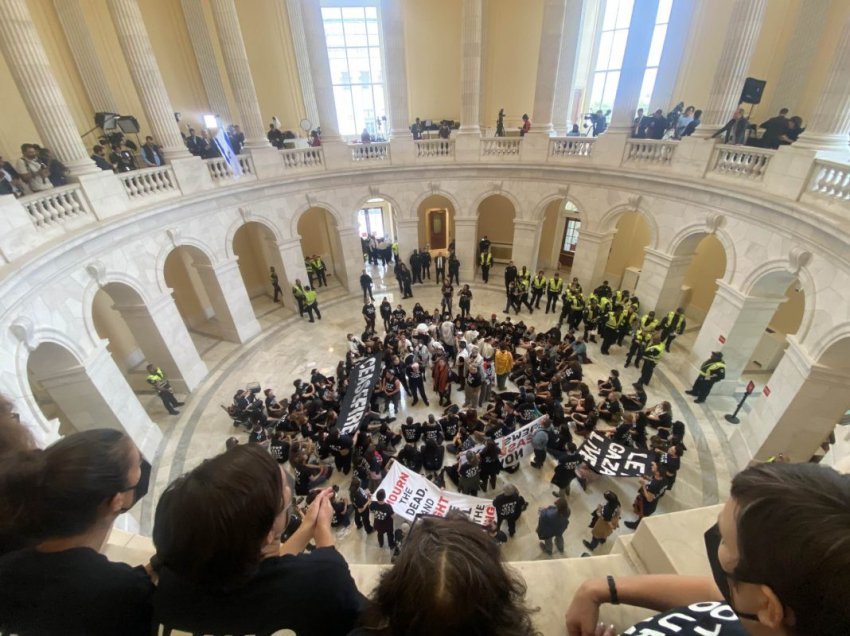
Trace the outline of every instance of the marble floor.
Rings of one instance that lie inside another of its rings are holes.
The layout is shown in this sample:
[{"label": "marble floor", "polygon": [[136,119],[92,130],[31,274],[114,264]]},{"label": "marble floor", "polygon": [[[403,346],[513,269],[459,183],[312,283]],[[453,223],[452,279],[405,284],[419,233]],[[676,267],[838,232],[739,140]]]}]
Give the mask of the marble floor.
[{"label": "marble floor", "polygon": [[[154,465],[150,492],[137,511],[140,533],[150,535],[156,499],[170,481],[207,458],[223,451],[225,440],[232,435],[246,441],[246,432],[235,429],[220,406],[229,404],[235,390],[252,382],[275,388],[280,396],[287,395],[294,379],[307,376],[313,367],[331,375],[346,351],[345,333],[362,331],[361,294],[349,295],[338,285],[320,291],[319,303],[324,319],[313,324],[271,304],[260,318],[264,331],[251,341],[239,347],[211,343],[194,334],[199,347],[213,345],[202,354],[210,369],[209,377],[188,397],[179,417],[168,418],[163,428],[165,435]],[[667,398],[673,404],[675,416],[687,423],[686,452],[675,488],[662,498],[656,514],[716,504],[726,498],[731,477],[737,470],[728,443],[734,427],[723,420],[723,414],[733,411],[736,400],[730,397],[713,397],[705,404],[697,405],[683,393],[694,378],[686,353],[695,338],[695,327],[674,342],[673,351],[662,360],[648,389],[649,405]],[[505,558],[516,561],[552,559],[540,550],[535,533],[537,508],[553,503],[551,479],[555,462],[550,458],[541,472],[524,465],[517,474],[499,477],[498,490],[511,481],[531,504],[518,525],[518,534],[503,547]],[[585,551],[580,540],[589,536],[588,524],[591,511],[601,502],[604,489],[616,490],[624,506],[626,519],[632,518],[630,507],[638,487],[638,479],[598,477],[584,493],[576,484],[569,499],[572,512],[571,523],[566,535],[566,557],[580,557]],[[413,286],[414,298],[402,302],[391,270],[385,279],[383,268],[372,269],[377,303],[385,294],[393,304],[400,302],[409,310],[418,301],[427,309],[439,304],[438,286],[434,282]],[[389,551],[378,548],[375,537],[353,529],[339,536],[337,545],[351,563],[389,563]],[[624,386],[636,380],[640,373],[633,368],[623,371],[625,348],[612,347],[612,356],[601,356],[595,343],[588,346],[592,363],[584,367],[588,384],[606,376],[613,366],[620,367]],[[474,280],[472,313],[503,315],[504,294],[499,277],[487,287]],[[531,315],[524,311],[519,317],[539,330],[549,329],[556,319],[540,310]],[[403,398],[402,416],[409,414],[420,419],[439,411],[434,398],[429,409],[421,403],[414,408]],[[332,481],[346,493],[350,478],[335,474]],[[606,555],[617,537],[613,537],[595,553]],[[632,532],[623,526],[618,533]]]}]

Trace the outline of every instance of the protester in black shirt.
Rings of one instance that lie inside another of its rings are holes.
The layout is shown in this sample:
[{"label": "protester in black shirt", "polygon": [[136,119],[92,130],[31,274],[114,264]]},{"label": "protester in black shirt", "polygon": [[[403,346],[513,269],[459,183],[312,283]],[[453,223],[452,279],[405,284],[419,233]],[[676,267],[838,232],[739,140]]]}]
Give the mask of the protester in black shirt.
[{"label": "protester in black shirt", "polygon": [[0,634],[78,634],[110,636],[115,634],[147,636],[151,630],[151,602],[154,586],[144,568],[113,562],[97,552],[105,542],[116,517],[131,508],[147,491],[149,468],[132,442],[124,433],[111,429],[95,429],[67,436],[46,449],[25,451],[4,457],[0,472],[0,528],[5,539],[15,535],[20,550],[0,556]]},{"label": "protester in black shirt", "polygon": [[[269,633],[286,628],[305,635],[344,634],[352,628],[363,603],[343,557],[335,550],[331,522],[334,511],[330,503],[331,488],[320,492],[312,501],[299,527],[283,545],[279,541],[287,522],[292,496],[281,469],[264,450],[242,445],[206,461],[168,486],[157,505],[153,535],[159,580],[154,599],[155,616],[160,625],[194,633]],[[301,553],[311,540],[317,548],[309,553]]]},{"label": "protester in black shirt", "polygon": [[422,454],[413,443],[406,443],[398,455],[397,458],[400,463],[414,472],[419,473],[422,468]]},{"label": "protester in black shirt", "polygon": [[636,529],[643,518],[649,516],[655,512],[659,501],[666,491],[668,484],[666,477],[661,472],[659,466],[656,462],[652,462],[652,472],[651,477],[641,477],[640,482],[641,484],[633,504],[633,509],[638,518],[633,521],[626,521],[624,525],[631,529]]},{"label": "protester in black shirt", "polygon": [[519,493],[516,487],[512,484],[505,487],[504,491],[493,500],[493,505],[496,510],[496,528],[501,531],[502,522],[507,522],[508,530],[510,537],[514,536],[516,532],[516,524],[524,510],[528,507],[528,503]]},{"label": "protester in black shirt", "polygon": [[613,491],[606,491],[604,494],[605,503],[598,506],[591,516],[591,520],[590,527],[592,531],[592,538],[590,542],[583,540],[582,542],[588,550],[593,551],[599,545],[605,543],[607,539],[619,526],[621,507],[618,496]]},{"label": "protester in black shirt", "polygon": [[566,445],[566,452],[559,458],[551,482],[559,491],[551,493],[557,497],[567,497],[570,493],[570,485],[572,480],[576,478],[576,470],[582,461],[582,457],[578,454],[576,445],[570,441]]},{"label": "protester in black shirt", "polygon": [[363,486],[360,478],[354,477],[351,482],[350,493],[352,504],[354,508],[354,514],[355,524],[358,529],[363,528],[367,534],[371,534],[374,530],[371,524],[369,507],[371,500],[371,492]]},{"label": "protester in black shirt", "polygon": [[421,436],[421,423],[415,422],[413,416],[408,416],[405,421],[401,426],[401,434],[405,441],[409,443],[417,443]]},{"label": "protester in black shirt", "polygon": [[270,453],[275,460],[280,464],[284,464],[288,461],[290,450],[290,444],[285,430],[276,430],[274,439],[270,442]]},{"label": "protester in black shirt", "polygon": [[386,494],[383,489],[379,489],[375,495],[375,500],[369,506],[374,518],[373,526],[377,533],[378,544],[382,549],[384,546],[384,536],[387,540],[388,546],[391,550],[395,548],[395,542],[393,528],[393,522],[394,512],[391,505],[385,502],[386,498]]}]

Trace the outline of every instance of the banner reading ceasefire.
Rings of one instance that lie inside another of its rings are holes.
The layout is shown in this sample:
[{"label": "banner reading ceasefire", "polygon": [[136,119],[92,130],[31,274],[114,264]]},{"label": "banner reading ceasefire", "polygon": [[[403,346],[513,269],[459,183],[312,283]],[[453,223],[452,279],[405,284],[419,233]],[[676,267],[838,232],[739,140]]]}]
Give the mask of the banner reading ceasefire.
[{"label": "banner reading ceasefire", "polygon": [[395,514],[411,523],[419,514],[445,517],[452,509],[466,514],[475,523],[484,526],[495,520],[496,511],[491,501],[458,493],[442,490],[423,476],[411,471],[398,462],[393,462],[388,468],[386,476],[379,486],[387,495],[386,502],[391,505]]},{"label": "banner reading ceasefire", "polygon": [[380,354],[376,354],[358,362],[351,371],[347,390],[341,405],[337,423],[337,427],[342,434],[352,434],[356,432],[364,416],[369,410],[372,393],[381,371]]},{"label": "banner reading ceasefire", "polygon": [[599,433],[593,432],[577,451],[592,470],[602,475],[631,477],[647,475],[650,471],[651,461],[649,453],[613,442],[611,439]]}]

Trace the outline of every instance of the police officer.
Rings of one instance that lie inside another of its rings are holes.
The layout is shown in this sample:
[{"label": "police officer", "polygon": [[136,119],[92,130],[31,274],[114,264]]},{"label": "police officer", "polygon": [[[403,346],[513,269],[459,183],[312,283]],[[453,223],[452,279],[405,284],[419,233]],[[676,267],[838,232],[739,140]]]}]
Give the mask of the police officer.
[{"label": "police officer", "polygon": [[680,307],[675,310],[668,313],[661,322],[660,327],[662,334],[662,338],[665,339],[665,346],[668,351],[676,337],[684,332],[686,325],[683,307]]},{"label": "police officer", "polygon": [[605,355],[609,354],[610,347],[617,339],[619,330],[625,317],[623,309],[616,305],[613,309],[605,314],[605,321],[602,330],[603,341],[601,347],[601,353]]},{"label": "police officer", "polygon": [[311,323],[315,322],[313,315],[314,311],[320,321],[322,318],[317,302],[317,293],[309,286],[304,288],[305,297],[304,302],[305,308],[309,315]]},{"label": "police officer", "polygon": [[540,301],[547,287],[548,283],[543,270],[540,270],[531,282],[531,303],[533,303],[535,308],[539,310]]},{"label": "police officer", "polygon": [[630,347],[626,359],[625,368],[630,368],[633,358],[635,367],[640,366],[645,348],[651,343],[652,336],[652,332],[639,327],[636,331],[632,339]]},{"label": "police officer", "polygon": [[326,267],[321,257],[317,255],[314,255],[311,262],[311,267],[316,277],[318,286],[327,286],[326,273]]},{"label": "police officer", "polygon": [[568,323],[570,328],[577,331],[583,316],[583,311],[585,306],[585,302],[581,292],[577,290],[573,290],[570,294],[569,299],[569,319]]},{"label": "police officer", "polygon": [[533,314],[533,306],[529,300],[530,278],[526,277],[518,276],[517,282],[517,286],[520,291],[520,303],[525,304],[529,311],[529,312]]},{"label": "police officer", "polygon": [[273,266],[270,269],[270,279],[273,289],[273,300],[275,303],[280,302],[280,297],[282,293],[279,283],[279,279]]},{"label": "police officer", "polygon": [[380,313],[384,323],[384,327],[385,331],[390,331],[390,321],[392,313],[392,307],[387,297],[384,297],[381,304],[379,308]]},{"label": "police officer", "polygon": [[296,279],[295,283],[292,287],[292,294],[298,304],[299,314],[302,318],[305,312],[305,290],[301,283],[300,279]]},{"label": "police officer", "polygon": [[480,260],[480,266],[482,275],[482,279],[485,284],[489,282],[489,272],[492,265],[492,254],[489,248],[483,251],[482,251],[479,258]]},{"label": "police officer", "polygon": [[435,259],[435,281],[437,284],[441,284],[445,281],[446,261],[446,257],[444,253],[439,253]]},{"label": "police officer", "polygon": [[563,279],[561,279],[559,273],[555,272],[548,283],[547,298],[547,303],[545,311],[548,314],[550,310],[554,313],[556,312],[558,298],[563,288]]},{"label": "police officer", "polygon": [[514,261],[510,261],[504,272],[504,278],[506,293],[509,288],[511,283],[515,281],[517,277],[517,269],[513,262]]},{"label": "police officer", "polygon": [[167,379],[164,372],[160,368],[156,367],[152,364],[148,364],[146,368],[148,374],[145,380],[154,387],[163,404],[168,412],[172,415],[178,415],[179,411],[176,410],[175,406],[181,406],[185,403],[177,401],[170,384]]},{"label": "police officer", "polygon": [[640,382],[644,387],[648,385],[652,377],[655,367],[662,357],[665,351],[665,346],[659,334],[653,335],[651,343],[644,349],[643,360],[643,366],[641,371]]},{"label": "police officer", "polygon": [[412,275],[412,283],[422,283],[421,274],[421,259],[418,250],[414,249],[409,259],[411,275]]},{"label": "police officer", "polygon": [[526,289],[529,289],[530,285],[531,277],[531,272],[527,270],[526,266],[522,266],[521,271],[517,274],[517,278],[523,282]]},{"label": "police officer", "polygon": [[429,281],[431,278],[431,268],[432,258],[430,253],[430,249],[427,243],[424,249],[420,250],[420,254],[421,276],[424,281],[426,274]]},{"label": "police officer", "polygon": [[360,277],[360,284],[363,291],[363,301],[365,305],[367,296],[374,302],[374,298],[372,292],[373,278],[367,273],[368,272],[364,269]]},{"label": "police officer", "polygon": [[455,284],[460,285],[459,278],[459,274],[460,262],[453,251],[450,255],[448,264],[449,270],[449,278],[450,284],[454,280]]},{"label": "police officer", "polygon": [[702,363],[699,374],[696,379],[691,390],[685,392],[696,397],[695,402],[700,403],[704,402],[715,384],[725,378],[725,373],[726,365],[724,361],[722,352],[711,352],[710,358]]}]

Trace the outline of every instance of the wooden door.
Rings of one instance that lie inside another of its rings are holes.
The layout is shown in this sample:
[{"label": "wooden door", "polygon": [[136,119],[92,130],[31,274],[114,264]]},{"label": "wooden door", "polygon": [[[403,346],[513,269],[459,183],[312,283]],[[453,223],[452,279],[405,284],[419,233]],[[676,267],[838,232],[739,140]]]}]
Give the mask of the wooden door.
[{"label": "wooden door", "polygon": [[431,250],[445,250],[447,247],[447,226],[446,228],[447,212],[445,209],[436,209],[428,211],[428,226],[429,246]]}]

